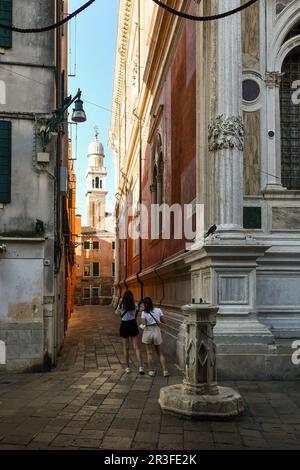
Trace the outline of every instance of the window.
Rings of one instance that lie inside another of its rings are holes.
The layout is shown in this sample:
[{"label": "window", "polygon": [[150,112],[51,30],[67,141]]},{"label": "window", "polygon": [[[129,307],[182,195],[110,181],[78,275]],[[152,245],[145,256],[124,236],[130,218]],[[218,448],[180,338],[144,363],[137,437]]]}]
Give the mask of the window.
[{"label": "window", "polygon": [[93,277],[99,277],[100,271],[99,267],[99,263],[93,263]]},{"label": "window", "polygon": [[11,202],[11,122],[7,121],[0,121],[0,203],[7,203]]},{"label": "window", "polygon": [[98,298],[99,296],[99,289],[98,287],[94,288],[96,287],[92,288],[92,297],[94,298]]},{"label": "window", "polygon": [[[0,0],[0,23],[6,25],[12,25],[12,0]],[[0,47],[7,48],[11,48],[12,46],[12,32],[8,30],[1,28],[0,29]]]},{"label": "window", "polygon": [[102,180],[100,180],[100,189],[102,189]]},{"label": "window", "polygon": [[281,132],[281,157],[282,185],[290,190],[300,190],[300,116],[299,105],[292,102],[292,85],[294,81],[299,80],[300,74],[300,47],[296,47],[287,55],[283,63],[282,68],[283,77],[282,77],[280,93],[280,110]]},{"label": "window", "polygon": [[261,207],[244,207],[243,210],[243,227],[246,229],[261,229],[262,227],[262,222]]},{"label": "window", "polygon": [[112,275],[114,278],[115,274],[115,262],[113,262],[112,265]]},{"label": "window", "polygon": [[89,250],[90,248],[90,242],[88,241],[84,241],[84,248],[85,250]]},{"label": "window", "polygon": [[260,93],[260,89],[259,85],[255,80],[251,79],[246,79],[243,81],[242,88],[242,92],[243,100],[247,102],[252,102],[256,100],[259,97]]},{"label": "window", "polygon": [[89,299],[90,297],[90,288],[84,288],[83,291],[83,295],[84,299]]},{"label": "window", "polygon": [[99,189],[99,177],[96,177],[95,180],[95,188],[98,189]]},{"label": "window", "polygon": [[90,275],[90,264],[85,264],[84,267],[84,277],[89,277]]},{"label": "window", "polygon": [[112,250],[115,250],[115,243],[113,240],[112,245]]},{"label": "window", "polygon": [[[152,183],[150,188],[152,196],[152,203],[153,205],[157,204],[159,206],[163,204],[164,197],[163,196],[164,165],[162,140],[159,131],[156,136],[153,149],[152,162]],[[157,236],[162,232],[162,215],[161,211],[158,211],[156,220],[153,220],[154,225],[153,229],[154,229],[153,233]]]},{"label": "window", "polygon": [[99,246],[99,241],[93,241],[93,250],[99,250],[100,244]]}]

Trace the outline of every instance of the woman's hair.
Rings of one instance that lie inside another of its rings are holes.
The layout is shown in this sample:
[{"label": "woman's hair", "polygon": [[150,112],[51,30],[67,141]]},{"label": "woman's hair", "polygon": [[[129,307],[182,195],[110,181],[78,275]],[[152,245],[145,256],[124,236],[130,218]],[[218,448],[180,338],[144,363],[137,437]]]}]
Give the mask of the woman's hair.
[{"label": "woman's hair", "polygon": [[153,310],[153,303],[151,298],[149,297],[145,297],[147,298],[144,298],[142,303],[143,303],[145,308],[145,312],[149,313],[150,312]]},{"label": "woman's hair", "polygon": [[124,293],[122,300],[122,307],[127,311],[134,311],[136,307],[135,304],[134,297],[132,291],[128,290]]}]

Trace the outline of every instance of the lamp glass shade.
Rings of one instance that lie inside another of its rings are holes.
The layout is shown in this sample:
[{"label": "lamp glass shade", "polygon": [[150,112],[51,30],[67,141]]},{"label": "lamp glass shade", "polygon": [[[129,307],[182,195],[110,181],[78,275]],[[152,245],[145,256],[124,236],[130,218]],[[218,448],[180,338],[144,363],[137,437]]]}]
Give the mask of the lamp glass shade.
[{"label": "lamp glass shade", "polygon": [[77,123],[81,123],[86,121],[87,120],[85,110],[84,112],[83,105],[83,101],[79,99],[78,98],[75,102],[75,107],[73,111],[72,117],[72,121]]}]

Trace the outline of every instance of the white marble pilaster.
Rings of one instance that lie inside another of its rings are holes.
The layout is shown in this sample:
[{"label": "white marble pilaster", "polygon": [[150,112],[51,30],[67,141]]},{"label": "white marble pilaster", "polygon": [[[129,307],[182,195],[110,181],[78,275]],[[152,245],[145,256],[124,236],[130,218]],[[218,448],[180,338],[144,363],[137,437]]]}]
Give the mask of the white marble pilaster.
[{"label": "white marble pilaster", "polygon": [[281,183],[280,139],[280,113],[278,112],[280,108],[280,87],[282,75],[280,72],[266,72],[266,93],[267,101],[266,99],[267,107],[267,129],[268,133],[267,140],[267,184],[265,190],[268,191],[280,190],[284,189]]},{"label": "white marble pilaster", "polygon": [[[215,115],[211,117],[209,125],[209,154],[211,170],[211,207],[214,217],[214,221],[218,226],[218,231],[232,233],[242,231],[243,217],[243,133],[242,110],[242,67],[241,44],[241,19],[239,13],[217,21],[216,46],[216,100]],[[240,6],[240,0],[226,0],[226,9],[231,10]],[[224,8],[223,2],[217,2],[217,11],[221,12]]]}]

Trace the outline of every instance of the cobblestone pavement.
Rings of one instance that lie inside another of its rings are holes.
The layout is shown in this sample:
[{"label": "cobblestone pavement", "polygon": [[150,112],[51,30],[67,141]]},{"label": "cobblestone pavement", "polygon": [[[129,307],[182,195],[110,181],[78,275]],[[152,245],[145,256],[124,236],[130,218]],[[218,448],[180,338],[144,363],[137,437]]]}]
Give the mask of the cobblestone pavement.
[{"label": "cobblestone pavement", "polygon": [[137,375],[135,363],[132,373],[126,376],[122,362],[121,340],[118,336],[119,319],[112,313],[111,307],[84,307],[78,308],[71,321],[63,351],[56,369],[49,373],[9,375],[0,375],[0,449],[141,449],[148,450],[163,449],[167,450],[226,449],[300,449],[300,382],[245,382],[225,383],[238,389],[244,398],[246,409],[242,417],[230,421],[214,422],[197,422],[162,414],[157,401],[161,386],[181,382],[181,373],[174,367],[170,367],[171,374],[170,378],[163,378],[160,370],[155,378]]}]

